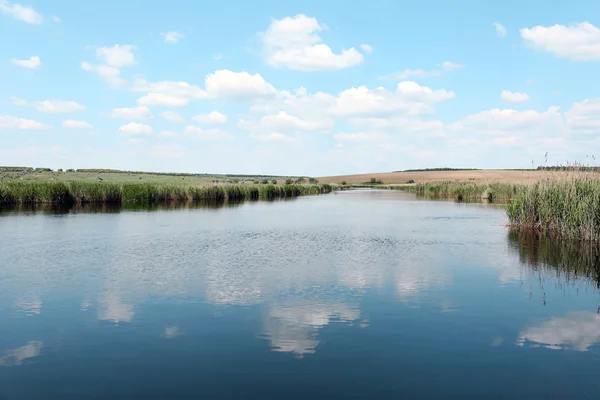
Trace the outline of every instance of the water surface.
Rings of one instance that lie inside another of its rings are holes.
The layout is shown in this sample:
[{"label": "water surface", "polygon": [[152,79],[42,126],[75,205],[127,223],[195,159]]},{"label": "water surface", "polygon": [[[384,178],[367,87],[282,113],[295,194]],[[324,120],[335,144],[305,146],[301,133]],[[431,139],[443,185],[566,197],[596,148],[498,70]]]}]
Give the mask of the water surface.
[{"label": "water surface", "polygon": [[597,368],[600,363],[600,323],[596,248],[552,243],[507,231],[504,209],[491,205],[419,200],[411,194],[393,191],[351,191],[286,201],[245,203],[227,207],[172,207],[153,209],[4,210],[0,215],[0,399],[139,398],[512,398],[575,399],[600,398]]}]

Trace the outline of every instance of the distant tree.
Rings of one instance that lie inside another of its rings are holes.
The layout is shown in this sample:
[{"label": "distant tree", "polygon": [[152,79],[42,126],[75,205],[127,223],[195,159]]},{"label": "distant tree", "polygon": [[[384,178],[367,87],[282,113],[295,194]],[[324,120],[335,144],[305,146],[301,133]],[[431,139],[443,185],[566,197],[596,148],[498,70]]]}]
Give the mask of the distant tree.
[{"label": "distant tree", "polygon": [[263,184],[268,184],[269,183],[268,179],[264,179],[260,182]]},{"label": "distant tree", "polygon": [[413,184],[416,182],[412,179],[411,179],[407,181],[407,184]]},{"label": "distant tree", "polygon": [[276,179],[272,179],[271,183],[274,185],[278,184],[277,183],[277,180]]},{"label": "distant tree", "polygon": [[375,184],[377,183],[377,179],[375,178],[371,178],[370,181],[371,184]]},{"label": "distant tree", "polygon": [[57,172],[63,172],[63,169],[61,168],[57,170],[59,171]]},{"label": "distant tree", "polygon": [[342,185],[347,185],[347,182],[346,181],[342,181],[341,184]]},{"label": "distant tree", "polygon": [[301,177],[297,179],[296,182],[298,184],[304,184],[306,181],[307,180],[303,177]]},{"label": "distant tree", "polygon": [[312,184],[318,184],[319,182],[319,180],[315,178],[309,178],[309,183]]},{"label": "distant tree", "polygon": [[293,179],[292,178],[288,178],[285,180],[285,184],[289,185],[294,183]]}]

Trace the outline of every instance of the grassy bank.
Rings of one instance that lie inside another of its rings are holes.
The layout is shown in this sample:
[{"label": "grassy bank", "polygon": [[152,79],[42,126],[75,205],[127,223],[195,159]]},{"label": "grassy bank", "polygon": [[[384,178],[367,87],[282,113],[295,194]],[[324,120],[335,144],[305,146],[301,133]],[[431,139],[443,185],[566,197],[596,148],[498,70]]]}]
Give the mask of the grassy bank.
[{"label": "grassy bank", "polygon": [[332,185],[259,185],[247,184],[235,185],[231,184],[202,186],[170,183],[128,183],[92,182],[67,182],[53,181],[47,182],[9,181],[0,183],[0,204],[49,204],[60,205],[98,203],[112,203],[149,204],[172,201],[204,200],[217,201],[231,201],[282,198],[313,194],[329,193],[332,189]]},{"label": "grassy bank", "polygon": [[513,227],[522,230],[533,230],[564,238],[590,240],[595,241],[600,240],[600,178],[595,174],[581,173],[566,179],[546,179],[521,188],[506,208],[510,223]]}]

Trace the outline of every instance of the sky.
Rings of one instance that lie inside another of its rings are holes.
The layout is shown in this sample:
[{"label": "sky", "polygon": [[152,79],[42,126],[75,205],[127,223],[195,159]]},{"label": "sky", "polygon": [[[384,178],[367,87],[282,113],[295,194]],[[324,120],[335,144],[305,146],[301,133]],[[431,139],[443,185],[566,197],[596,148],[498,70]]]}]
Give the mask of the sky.
[{"label": "sky", "polygon": [[539,0],[474,1],[312,0],[297,2],[259,0],[251,2],[224,0],[217,2],[173,0],[169,2],[98,0],[77,1],[0,0],[0,164],[54,168],[106,168],[168,172],[267,174],[320,176],[443,167],[468,168],[517,168],[573,163],[593,164],[600,155],[600,2]]}]

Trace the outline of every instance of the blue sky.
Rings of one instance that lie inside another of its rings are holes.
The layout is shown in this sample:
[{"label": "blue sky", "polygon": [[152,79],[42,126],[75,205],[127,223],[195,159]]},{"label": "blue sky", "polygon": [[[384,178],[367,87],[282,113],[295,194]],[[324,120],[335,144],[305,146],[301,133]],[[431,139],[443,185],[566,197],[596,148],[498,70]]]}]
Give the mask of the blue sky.
[{"label": "blue sky", "polygon": [[140,1],[29,1],[21,3],[0,0],[0,164],[58,168],[111,168],[160,171],[325,175],[436,167],[519,168],[543,164],[546,151],[549,163],[592,162],[591,155],[600,156],[600,81],[596,78],[600,57],[600,3],[589,1],[492,1],[307,1],[292,3],[279,1],[227,2],[174,1],[153,5]]}]

